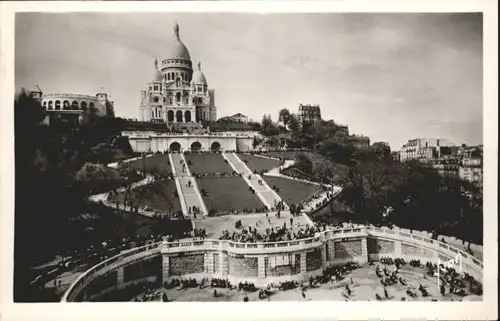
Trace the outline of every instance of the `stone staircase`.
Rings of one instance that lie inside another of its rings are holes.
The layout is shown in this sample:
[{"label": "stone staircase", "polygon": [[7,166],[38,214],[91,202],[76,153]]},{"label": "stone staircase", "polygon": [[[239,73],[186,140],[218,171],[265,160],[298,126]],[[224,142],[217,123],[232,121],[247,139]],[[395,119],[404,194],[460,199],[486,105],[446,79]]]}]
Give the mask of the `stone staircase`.
[{"label": "stone staircase", "polygon": [[[230,166],[237,172],[242,174],[244,179],[246,183],[256,191],[256,194],[263,203],[270,209],[274,207],[278,202],[282,201],[281,197],[273,190],[269,187],[267,183],[263,180],[261,176],[253,173],[243,161],[234,153],[222,153],[223,157],[227,160]],[[286,210],[289,207],[283,202]],[[259,179],[263,183],[259,185]]]},{"label": "stone staircase", "polygon": [[[169,158],[175,179],[177,189],[181,203],[182,210],[185,216],[190,216],[188,208],[194,206],[199,208],[204,216],[208,214],[207,209],[203,200],[197,184],[195,178],[192,176],[183,153],[170,153]],[[191,186],[189,186],[189,182],[191,182]],[[184,167],[183,164],[187,164]]]}]

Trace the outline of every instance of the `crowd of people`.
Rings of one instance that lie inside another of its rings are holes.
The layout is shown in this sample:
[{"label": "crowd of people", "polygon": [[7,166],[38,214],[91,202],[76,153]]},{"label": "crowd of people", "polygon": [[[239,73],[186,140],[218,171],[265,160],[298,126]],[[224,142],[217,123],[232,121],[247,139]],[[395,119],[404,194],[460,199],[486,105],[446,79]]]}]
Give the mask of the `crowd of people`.
[{"label": "crowd of people", "polygon": [[[231,233],[227,230],[223,230],[222,235],[219,239],[222,240],[230,240],[241,243],[271,242],[277,242],[299,240],[314,237],[316,233],[321,232],[321,226],[311,226],[307,224],[305,228],[301,228],[296,231],[286,227],[286,222],[282,225],[284,226],[267,228],[265,233],[260,233],[257,229],[250,226],[243,228],[241,232],[234,231]],[[293,225],[293,218],[291,218],[291,225]],[[323,231],[326,230],[326,226],[323,226]]]},{"label": "crowd of people", "polygon": [[173,278],[169,281],[167,281],[163,283],[163,287],[166,289],[172,289],[176,288],[180,290],[181,289],[196,288],[200,285],[196,279],[194,278],[181,279],[175,278]]},{"label": "crowd of people", "polygon": [[269,211],[267,207],[264,207],[260,208],[251,208],[235,209],[231,208],[226,211],[222,212],[218,212],[218,214],[232,214],[236,215],[241,214],[250,214],[266,212],[266,213]]},{"label": "crowd of people", "polygon": [[232,289],[232,285],[233,286],[228,280],[219,278],[212,278],[210,282],[210,286],[213,288],[227,288]]},{"label": "crowd of people", "polygon": [[[134,298],[134,301],[139,302],[142,298],[151,300],[151,298],[156,291],[155,290],[161,285],[157,282],[153,281],[143,281],[141,282],[136,282],[129,284],[124,287],[120,289],[116,289],[112,291],[99,296],[98,298],[92,301],[107,302],[126,302],[131,300],[131,298]],[[165,294],[165,300],[167,298]],[[140,297],[136,297],[140,295]]]},{"label": "crowd of people", "polygon": [[203,211],[199,208],[201,207],[195,206],[193,205],[188,207],[188,214],[191,215],[196,219],[197,215],[203,215]]},{"label": "crowd of people", "polygon": [[161,291],[157,291],[153,289],[148,289],[144,294],[139,297],[136,297],[134,301],[137,302],[168,302],[168,298],[166,293]]},{"label": "crowd of people", "polygon": [[193,233],[194,237],[201,238],[203,239],[207,237],[207,233],[205,228],[194,228]]},{"label": "crowd of people", "polygon": [[[482,287],[481,283],[474,279],[474,277],[466,273],[459,274],[454,268],[436,264],[428,261],[423,265],[419,259],[412,259],[407,263],[413,268],[425,268],[428,277],[439,277],[439,291],[442,296],[450,295],[465,296],[469,294],[478,295],[482,295]],[[421,283],[416,289],[408,284],[403,277],[398,275],[399,269],[406,264],[405,260],[400,258],[381,258],[380,262],[385,265],[383,269],[377,266],[376,271],[376,275],[381,279],[381,283],[385,288],[398,283],[404,286],[407,286],[406,293],[410,297],[414,298],[418,296],[418,291],[424,297],[428,297],[429,293]],[[395,269],[391,271],[386,267],[389,265],[395,265]]]},{"label": "crowd of people", "polygon": [[193,177],[198,178],[203,178],[207,177],[209,178],[228,177],[241,176],[241,174],[240,174],[235,171],[231,172],[227,172],[203,173],[197,173],[193,172],[192,175]]}]

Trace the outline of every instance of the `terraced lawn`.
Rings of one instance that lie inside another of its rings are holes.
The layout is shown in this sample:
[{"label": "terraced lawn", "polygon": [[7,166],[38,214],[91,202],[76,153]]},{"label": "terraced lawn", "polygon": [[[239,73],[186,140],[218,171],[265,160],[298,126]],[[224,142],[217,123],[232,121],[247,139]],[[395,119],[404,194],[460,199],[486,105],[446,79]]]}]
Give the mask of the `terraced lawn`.
[{"label": "terraced lawn", "polygon": [[191,162],[189,168],[192,174],[200,174],[223,173],[229,173],[233,172],[231,166],[225,163],[224,159],[221,154],[215,153],[186,153],[185,156],[187,163]]},{"label": "terraced lawn", "polygon": [[321,190],[321,187],[317,185],[294,180],[280,177],[268,176],[262,175],[263,178],[272,189],[275,185],[279,190],[278,195],[284,200],[286,204],[290,205],[294,204],[298,204],[306,200],[317,192]]},{"label": "terraced lawn", "polygon": [[[170,209],[170,213],[181,211],[181,206],[179,198],[175,196],[177,190],[176,185],[174,180],[159,180],[161,181],[156,181],[150,184],[139,187],[137,188],[142,188],[146,191],[144,196],[140,201],[140,207],[146,206],[152,209],[168,213],[169,211],[169,206],[173,206]],[[118,194],[118,198],[123,202],[124,192]],[[138,193],[133,193],[134,201],[138,200]]]},{"label": "terraced lawn", "polygon": [[237,156],[253,171],[257,171],[257,172],[270,170],[270,169],[278,167],[280,162],[278,160],[267,158],[256,156],[250,154],[238,153]]},{"label": "terraced lawn", "polygon": [[202,197],[209,212],[213,211],[218,214],[224,214],[231,210],[236,209],[240,210],[245,209],[263,209],[264,205],[257,196],[249,191],[249,187],[242,178],[234,176],[236,177],[208,177],[198,178],[197,181],[200,191],[204,189],[209,195]]},{"label": "terraced lawn", "polygon": [[168,154],[163,155],[157,155],[145,158],[144,163],[142,159],[135,160],[129,163],[134,169],[141,172],[145,169],[146,172],[154,168],[162,175],[166,176],[172,174],[171,164],[170,166]]}]

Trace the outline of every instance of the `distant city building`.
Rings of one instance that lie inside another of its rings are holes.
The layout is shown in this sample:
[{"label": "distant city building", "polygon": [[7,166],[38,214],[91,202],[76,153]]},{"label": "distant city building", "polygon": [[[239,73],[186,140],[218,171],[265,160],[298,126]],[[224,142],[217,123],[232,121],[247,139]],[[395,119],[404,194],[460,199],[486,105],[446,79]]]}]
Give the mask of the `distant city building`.
[{"label": "distant city building", "polygon": [[444,158],[428,159],[423,161],[426,165],[430,166],[436,170],[441,176],[458,177],[459,175],[460,163],[456,157],[446,157]]},{"label": "distant city building", "polygon": [[392,150],[391,155],[393,159],[394,160],[398,162],[402,161],[400,160],[400,156],[401,152],[399,151],[393,151]]},{"label": "distant city building", "polygon": [[94,112],[96,116],[107,117],[114,117],[114,102],[109,100],[108,99],[108,94],[104,92],[98,92],[95,96],[89,95],[61,93],[49,94],[44,94],[40,90],[36,91],[32,91],[31,96],[42,104],[42,110],[46,113],[46,117],[44,121],[46,124],[57,123],[67,123],[77,125],[85,121],[90,112]]},{"label": "distant city building", "polygon": [[249,120],[247,116],[240,113],[237,113],[237,114],[230,116],[223,117],[218,120],[220,122],[228,122],[243,123],[247,124]]},{"label": "distant city building", "polygon": [[179,32],[179,26],[175,23],[174,30],[174,37],[170,50],[162,61],[160,68],[158,65],[158,60],[155,60],[154,71],[147,89],[141,91],[140,118],[143,121],[190,124],[188,123],[198,123],[202,121],[216,121],[217,117],[217,110],[215,104],[215,93],[213,89],[208,89],[207,79],[201,69],[200,61],[194,70],[189,51],[180,39]]},{"label": "distant city building", "polygon": [[441,147],[450,147],[455,145],[449,141],[445,139],[427,138],[418,138],[410,140],[401,148],[400,159],[402,161],[414,160],[431,159],[438,157],[438,153],[437,149]]},{"label": "distant city building", "polygon": [[378,150],[389,150],[390,152],[390,147],[389,143],[385,142],[375,142],[373,143],[372,143],[371,147]]},{"label": "distant city building", "polygon": [[347,136],[347,144],[356,147],[354,148],[365,149],[370,147],[370,138],[366,136],[358,135]]},{"label": "distant city building", "polygon": [[473,146],[471,147],[463,147],[461,154],[461,159],[460,163],[459,176],[461,179],[469,181],[477,185],[482,186],[483,176],[483,159],[482,146]]},{"label": "distant city building", "polygon": [[298,109],[298,113],[297,115],[300,122],[312,123],[316,121],[320,121],[322,119],[321,116],[320,106],[318,105],[304,105],[300,104]]}]

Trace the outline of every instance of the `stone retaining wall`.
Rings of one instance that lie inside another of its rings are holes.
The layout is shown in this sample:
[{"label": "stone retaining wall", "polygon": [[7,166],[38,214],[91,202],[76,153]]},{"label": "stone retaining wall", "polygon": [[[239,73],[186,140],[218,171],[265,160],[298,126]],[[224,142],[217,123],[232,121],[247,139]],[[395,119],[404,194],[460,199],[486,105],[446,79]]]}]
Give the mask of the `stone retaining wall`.
[{"label": "stone retaining wall", "polygon": [[152,274],[154,279],[162,276],[163,282],[171,277],[219,277],[228,279],[235,284],[240,281],[254,282],[256,286],[266,286],[270,283],[291,280],[306,280],[312,275],[321,274],[322,268],[334,264],[340,264],[350,261],[365,263],[369,260],[377,260],[383,257],[400,257],[406,260],[414,258],[425,262],[442,263],[461,255],[460,266],[463,271],[482,281],[482,262],[466,253],[441,242],[395,230],[366,227],[328,231],[318,234],[315,238],[278,243],[256,243],[242,244],[216,240],[206,240],[199,242],[180,242],[153,244],[125,252],[100,263],[80,276],[70,287],[63,297],[63,301],[80,301],[95,297],[109,290],[134,281],[129,281]]},{"label": "stone retaining wall", "polygon": [[200,273],[204,272],[204,254],[198,254],[196,255],[190,255],[174,257],[170,257],[170,264],[169,269],[170,275],[174,276],[180,276],[186,274],[191,274]]},{"label": "stone retaining wall", "polygon": [[334,242],[334,257],[336,258],[345,259],[349,259],[357,257],[362,255],[363,254],[362,247],[362,241],[360,240],[345,240],[347,241]]},{"label": "stone retaining wall", "polygon": [[372,238],[368,238],[367,241],[368,251],[370,254],[387,253],[393,253],[395,250],[394,241],[383,240],[379,239]]},{"label": "stone retaining wall", "polygon": [[241,258],[229,256],[228,258],[229,272],[230,275],[238,277],[258,277],[258,257],[249,257]]}]

